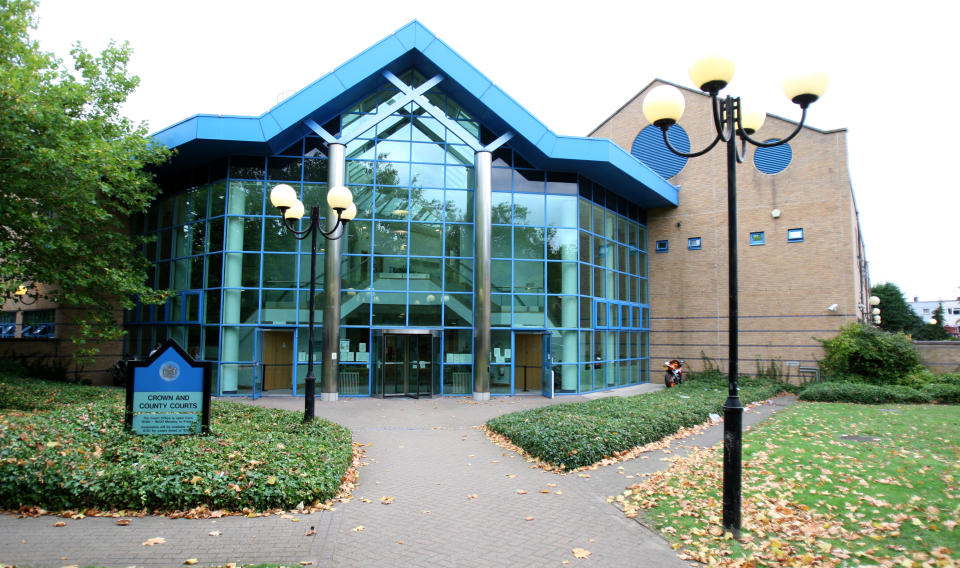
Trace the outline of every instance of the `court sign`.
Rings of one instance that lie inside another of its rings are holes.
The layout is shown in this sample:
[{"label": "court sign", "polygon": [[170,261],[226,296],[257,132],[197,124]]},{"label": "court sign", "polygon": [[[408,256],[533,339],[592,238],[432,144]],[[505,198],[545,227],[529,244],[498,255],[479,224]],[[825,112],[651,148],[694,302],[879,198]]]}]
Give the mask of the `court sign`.
[{"label": "court sign", "polygon": [[196,361],[183,350],[175,340],[169,339],[144,361],[133,361],[128,367],[126,390],[126,427],[141,435],[176,435],[209,433],[211,380],[210,363]]}]

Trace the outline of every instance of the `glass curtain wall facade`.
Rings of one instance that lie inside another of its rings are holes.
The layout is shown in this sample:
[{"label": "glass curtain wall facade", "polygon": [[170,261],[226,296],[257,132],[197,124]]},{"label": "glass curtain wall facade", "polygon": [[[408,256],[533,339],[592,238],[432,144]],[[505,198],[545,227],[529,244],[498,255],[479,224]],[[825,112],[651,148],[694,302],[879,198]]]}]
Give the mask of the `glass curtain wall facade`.
[{"label": "glass curtain wall facade", "polygon": [[[278,154],[267,156],[230,156],[162,182],[166,191],[147,214],[134,220],[134,233],[148,237],[144,247],[154,285],[177,292],[164,307],[140,306],[128,314],[128,356],[144,357],[156,343],[172,336],[193,355],[216,364],[217,393],[249,395],[256,391],[301,394],[306,370],[310,248],[288,234],[268,197],[273,186],[283,182],[297,189],[305,205],[325,204],[327,161],[321,138],[307,135]],[[434,394],[467,395],[472,393],[474,236],[474,152],[457,134],[412,102],[365,132],[349,132],[398,97],[397,89],[387,84],[324,124],[325,130],[358,136],[346,146],[345,179],[358,209],[345,238],[342,268],[339,375],[339,394],[367,396],[376,393],[376,335],[382,330],[414,328],[439,332]],[[574,172],[545,171],[535,167],[507,144],[493,153],[492,181],[491,394],[517,394],[529,386],[520,354],[535,337],[544,346],[539,355],[551,369],[556,393],[590,392],[649,380],[646,212],[611,191]],[[436,86],[425,97],[468,134],[486,144],[495,136]],[[324,326],[323,258],[318,259],[316,322]],[[418,86],[424,78],[414,71],[400,77],[409,84]],[[316,362],[321,362],[319,332],[314,347]]]}]

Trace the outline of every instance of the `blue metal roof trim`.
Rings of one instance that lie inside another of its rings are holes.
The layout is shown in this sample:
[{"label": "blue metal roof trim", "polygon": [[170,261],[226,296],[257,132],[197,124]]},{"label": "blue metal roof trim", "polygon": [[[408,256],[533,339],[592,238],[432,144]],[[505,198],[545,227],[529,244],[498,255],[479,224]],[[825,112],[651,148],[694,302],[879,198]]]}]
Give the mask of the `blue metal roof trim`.
[{"label": "blue metal roof trim", "polygon": [[214,143],[237,151],[272,150],[304,132],[303,119],[312,116],[321,119],[382,84],[380,73],[384,68],[399,72],[414,64],[423,71],[438,72],[449,78],[440,86],[470,112],[488,124],[514,131],[515,136],[510,143],[543,169],[561,168],[580,172],[647,207],[674,206],[678,203],[677,189],[610,140],[557,135],[415,19],[396,32],[370,47],[257,117],[198,115],[152,134],[151,138],[172,148],[180,148],[181,159],[207,158],[216,151]]}]

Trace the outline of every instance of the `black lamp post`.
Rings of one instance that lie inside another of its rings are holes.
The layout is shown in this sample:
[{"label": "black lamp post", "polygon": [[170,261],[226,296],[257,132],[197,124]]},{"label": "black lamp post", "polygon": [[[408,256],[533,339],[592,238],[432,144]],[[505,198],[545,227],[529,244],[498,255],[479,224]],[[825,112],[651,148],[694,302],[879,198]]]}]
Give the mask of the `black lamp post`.
[{"label": "black lamp post", "polygon": [[766,116],[763,112],[744,111],[740,98],[728,96],[722,99],[717,95],[729,82],[733,74],[733,62],[722,58],[711,57],[702,60],[690,68],[690,75],[696,85],[710,96],[716,137],[702,150],[689,153],[680,151],[673,147],[668,137],[668,129],[681,118],[684,108],[683,94],[673,85],[663,85],[652,89],[643,102],[643,112],[649,122],[660,129],[667,148],[676,155],[689,158],[704,155],[722,141],[726,145],[728,226],[729,375],[728,380],[728,396],[724,405],[723,477],[722,527],[739,539],[741,530],[742,430],[743,407],[738,394],[738,294],[736,196],[736,165],[744,161],[747,142],[758,147],[771,147],[785,144],[801,131],[806,117],[807,107],[821,96],[826,87],[827,80],[824,74],[813,74],[789,80],[783,84],[786,95],[803,109],[801,119],[794,131],[784,139],[766,143],[749,137],[760,128]]},{"label": "black lamp post", "polygon": [[[321,235],[328,240],[335,240],[341,238],[345,232],[347,223],[356,216],[356,207],[352,200],[352,193],[344,186],[333,187],[328,191],[327,198],[328,205],[336,212],[337,218],[333,226],[327,231],[323,231],[320,226],[321,219],[320,206],[315,205],[310,207],[310,217],[305,229],[299,231],[295,227],[295,221],[303,217],[305,210],[304,205],[297,197],[296,191],[290,185],[280,184],[272,189],[270,195],[271,203],[280,210],[285,227],[300,241],[311,235],[311,254],[308,347],[308,366],[305,381],[305,407],[304,422],[310,422],[314,419],[315,400],[314,345],[316,272],[317,244],[317,234]],[[338,325],[339,322],[325,322],[329,325]]]}]

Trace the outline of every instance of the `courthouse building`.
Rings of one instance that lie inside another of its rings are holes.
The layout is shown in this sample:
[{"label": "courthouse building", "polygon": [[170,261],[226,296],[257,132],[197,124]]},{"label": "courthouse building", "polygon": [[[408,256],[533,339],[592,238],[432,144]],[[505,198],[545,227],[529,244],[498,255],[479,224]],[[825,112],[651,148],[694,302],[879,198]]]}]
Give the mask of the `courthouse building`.
[{"label": "courthouse building", "polygon": [[[318,366],[337,364],[336,383],[324,396],[410,396],[584,393],[658,380],[663,359],[708,356],[725,365],[725,180],[721,149],[688,164],[663,155],[639,111],[642,92],[586,138],[556,135],[418,22],[412,22],[258,117],[196,115],[152,135],[177,153],[157,174],[163,192],[147,214],[131,218],[132,233],[154,237],[145,248],[155,286],[176,291],[166,306],[140,305],[125,315],[124,357],[145,357],[154,345],[171,336],[194,356],[213,363],[218,395],[303,394],[309,350],[313,349]],[[784,364],[811,364],[820,356],[813,335],[830,336],[842,323],[861,317],[866,278],[858,225],[845,163],[844,133],[806,129],[790,145],[793,156],[757,156],[758,171],[741,166],[741,258],[742,370],[750,373],[749,360],[782,360]],[[268,194],[278,183],[292,186],[306,205],[325,205],[326,188],[341,181],[351,190],[358,211],[341,241],[321,241],[315,315],[318,325],[314,346],[308,345],[310,247],[287,231]],[[709,99],[693,91],[686,93],[691,144],[697,147],[709,125]],[[23,341],[28,310],[12,317],[8,301],[12,341]],[[339,293],[327,294],[324,265],[340,265]],[[323,353],[320,328],[339,334],[335,353]],[[791,123],[774,118],[761,133],[773,136],[789,131]],[[323,321],[324,306],[339,306],[339,322]],[[51,341],[64,341],[50,320]],[[101,365],[112,361],[107,347]]]}]

